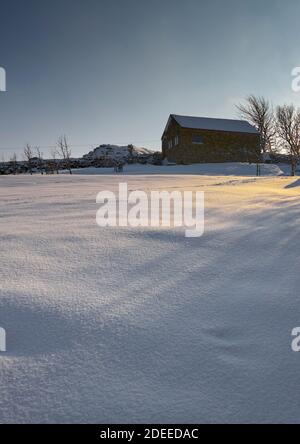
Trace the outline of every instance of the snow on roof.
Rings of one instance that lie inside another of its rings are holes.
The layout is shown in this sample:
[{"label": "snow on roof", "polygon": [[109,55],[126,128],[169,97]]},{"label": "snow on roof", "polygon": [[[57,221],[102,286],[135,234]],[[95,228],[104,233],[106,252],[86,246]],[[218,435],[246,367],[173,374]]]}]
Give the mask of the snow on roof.
[{"label": "snow on roof", "polygon": [[184,128],[195,129],[212,130],[233,132],[237,132],[259,134],[256,128],[252,126],[249,122],[243,120],[223,119],[216,118],[198,117],[183,116],[171,114],[171,118],[172,116],[180,126]]}]

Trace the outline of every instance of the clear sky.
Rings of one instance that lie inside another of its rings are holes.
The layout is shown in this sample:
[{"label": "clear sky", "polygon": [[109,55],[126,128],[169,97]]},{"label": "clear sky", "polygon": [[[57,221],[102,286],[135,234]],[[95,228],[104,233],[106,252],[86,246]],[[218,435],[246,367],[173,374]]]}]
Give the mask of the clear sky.
[{"label": "clear sky", "polygon": [[169,113],[230,118],[238,117],[234,105],[249,93],[265,95],[275,103],[292,101],[300,106],[300,94],[291,91],[291,69],[300,65],[300,0],[209,0],[0,0],[0,65],[7,71],[7,93],[0,93],[0,152],[8,156],[15,150],[21,156],[25,142],[40,146],[46,155],[48,146],[54,145],[59,135],[66,133],[74,147],[72,152],[77,156],[102,143],[134,144],[160,150],[160,138]]}]

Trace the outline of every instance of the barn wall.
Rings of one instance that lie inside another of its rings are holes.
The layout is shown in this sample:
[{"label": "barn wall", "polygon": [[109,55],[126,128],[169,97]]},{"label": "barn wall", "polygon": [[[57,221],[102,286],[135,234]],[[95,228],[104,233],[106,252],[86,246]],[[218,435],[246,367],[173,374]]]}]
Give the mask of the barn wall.
[{"label": "barn wall", "polygon": [[[258,134],[237,133],[218,131],[197,130],[185,129],[181,128],[174,120],[169,127],[163,142],[163,153],[168,160],[178,163],[188,164],[192,163],[219,162],[256,162],[260,160],[260,139]],[[202,136],[204,144],[200,145],[196,145],[192,143],[192,136]],[[174,141],[175,136],[179,136],[179,144],[169,149],[167,141],[171,139]]]},{"label": "barn wall", "polygon": [[[174,142],[175,137],[180,135],[181,128],[177,122],[173,119],[171,119],[168,129],[164,136],[162,140],[162,151],[164,158],[167,158],[169,150],[168,145],[168,143],[171,139]],[[174,145],[173,148],[171,149],[174,149]]]}]

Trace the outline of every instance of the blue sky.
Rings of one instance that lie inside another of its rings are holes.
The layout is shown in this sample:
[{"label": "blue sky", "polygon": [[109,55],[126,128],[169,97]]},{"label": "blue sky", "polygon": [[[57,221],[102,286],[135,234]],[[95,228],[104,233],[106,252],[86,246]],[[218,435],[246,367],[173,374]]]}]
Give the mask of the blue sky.
[{"label": "blue sky", "polygon": [[300,2],[295,0],[282,1],[272,0],[212,0],[208,1],[198,0],[51,0],[0,0],[0,65],[7,71],[7,93],[0,93],[0,152],[8,156],[14,151],[21,155],[25,142],[41,146],[46,155],[48,146],[54,145],[60,134],[67,134],[72,144],[74,155],[79,155],[101,143],[133,144],[159,149],[161,134],[170,113],[231,118],[237,117],[234,104],[250,93],[265,95],[275,103],[292,102],[300,106],[300,95],[291,91],[291,69],[300,65],[299,36]]}]

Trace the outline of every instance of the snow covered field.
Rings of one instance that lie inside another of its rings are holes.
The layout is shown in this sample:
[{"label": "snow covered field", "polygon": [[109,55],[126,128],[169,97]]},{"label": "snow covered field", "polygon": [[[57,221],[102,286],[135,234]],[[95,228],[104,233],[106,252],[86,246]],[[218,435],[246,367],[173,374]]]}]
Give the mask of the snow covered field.
[{"label": "snow covered field", "polygon": [[[214,163],[210,164],[177,165],[156,166],[147,164],[146,165],[138,164],[125,165],[123,174],[127,175],[156,174],[154,175],[167,174],[176,175],[180,174],[189,175],[217,175],[226,176],[230,175],[247,176],[256,176],[256,164],[240,163]],[[271,176],[290,175],[290,165],[282,164],[277,165],[267,164],[261,166],[261,176]],[[104,168],[88,167],[86,168],[74,169],[72,174],[92,175],[90,174],[102,175],[113,174],[113,168]],[[69,171],[65,171],[64,174],[69,174]]]},{"label": "snow covered field", "polygon": [[[0,422],[40,423],[189,422],[300,422],[298,379],[300,355],[291,351],[291,330],[300,325],[300,286],[299,263],[300,239],[300,183],[299,178],[230,176],[165,175],[95,176],[76,175],[0,177],[0,326],[7,330],[7,353],[0,353]],[[96,195],[101,189],[116,190],[120,180],[128,180],[129,189],[204,190],[206,202],[206,232],[202,238],[186,239],[181,230],[116,228],[100,229],[95,223]]]}]

